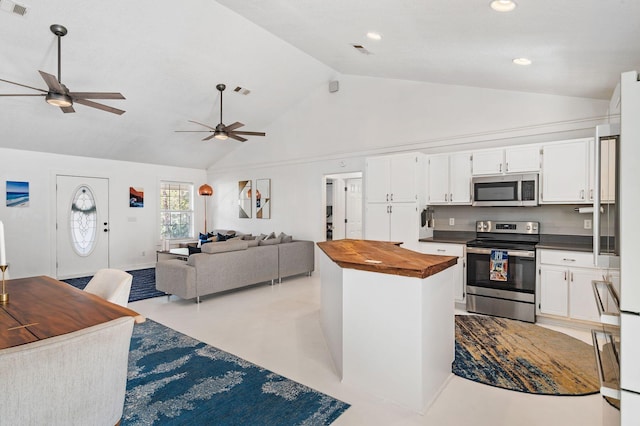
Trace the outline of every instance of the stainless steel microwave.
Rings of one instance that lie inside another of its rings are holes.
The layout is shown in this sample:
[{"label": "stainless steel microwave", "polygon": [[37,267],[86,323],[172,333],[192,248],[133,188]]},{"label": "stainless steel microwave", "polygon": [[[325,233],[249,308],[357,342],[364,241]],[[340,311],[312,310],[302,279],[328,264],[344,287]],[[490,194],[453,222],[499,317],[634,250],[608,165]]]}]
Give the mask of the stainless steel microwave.
[{"label": "stainless steel microwave", "polygon": [[538,206],[538,174],[521,174],[517,175],[507,175],[476,177],[472,178],[472,182],[473,206]]}]

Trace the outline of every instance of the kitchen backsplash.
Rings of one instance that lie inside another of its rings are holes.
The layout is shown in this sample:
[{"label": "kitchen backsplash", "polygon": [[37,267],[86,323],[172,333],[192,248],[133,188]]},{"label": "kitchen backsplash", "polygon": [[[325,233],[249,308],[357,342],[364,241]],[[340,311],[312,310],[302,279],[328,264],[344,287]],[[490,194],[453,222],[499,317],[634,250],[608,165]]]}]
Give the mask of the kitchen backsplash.
[{"label": "kitchen backsplash", "polygon": [[[475,224],[477,220],[531,221],[536,221],[540,223],[540,230],[542,234],[582,235],[592,235],[592,229],[585,229],[585,220],[592,220],[592,214],[581,214],[573,209],[583,206],[574,205],[544,205],[536,207],[482,207],[460,206],[434,206],[435,230],[442,231],[475,231]],[[614,232],[603,232],[603,235],[612,235]],[[449,224],[452,217],[454,224]]]}]

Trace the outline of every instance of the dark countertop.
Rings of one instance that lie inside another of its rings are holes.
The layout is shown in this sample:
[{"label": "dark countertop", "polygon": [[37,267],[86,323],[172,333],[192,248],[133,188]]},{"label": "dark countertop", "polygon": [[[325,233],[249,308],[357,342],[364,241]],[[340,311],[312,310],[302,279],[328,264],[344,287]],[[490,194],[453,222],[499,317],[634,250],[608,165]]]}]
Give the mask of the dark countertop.
[{"label": "dark countertop", "polygon": [[320,249],[333,261],[343,268],[362,270],[373,272],[419,278],[426,278],[457,264],[457,256],[444,256],[423,254],[399,247],[400,242],[390,242],[344,239],[317,243]]},{"label": "dark countertop", "polygon": [[[591,252],[593,248],[593,243],[592,236],[588,235],[570,235],[548,234],[540,234],[540,241],[536,246],[537,249],[547,249],[571,251]],[[476,239],[476,233],[469,231],[440,231],[434,230],[434,237],[419,239],[420,242],[463,244]],[[606,246],[613,243],[604,236],[602,242],[602,248]]]},{"label": "dark countertop", "polygon": [[461,244],[465,244],[470,241],[474,240],[476,237],[476,233],[473,231],[438,231],[436,230],[433,237],[420,239],[420,242],[446,243]]}]

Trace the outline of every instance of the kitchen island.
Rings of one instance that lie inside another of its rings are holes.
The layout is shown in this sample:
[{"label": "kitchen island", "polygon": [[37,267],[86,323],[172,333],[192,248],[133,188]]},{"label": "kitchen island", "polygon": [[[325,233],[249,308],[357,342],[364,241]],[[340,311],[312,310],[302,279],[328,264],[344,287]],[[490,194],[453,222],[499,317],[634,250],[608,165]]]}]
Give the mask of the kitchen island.
[{"label": "kitchen island", "polygon": [[399,247],[400,243],[359,240],[338,240],[317,243],[324,254],[320,258],[321,274],[321,324],[337,372],[344,383],[358,387],[380,397],[394,401],[422,413],[433,402],[451,374],[451,365],[454,355],[454,287],[452,266],[456,264],[458,257],[422,254]]}]

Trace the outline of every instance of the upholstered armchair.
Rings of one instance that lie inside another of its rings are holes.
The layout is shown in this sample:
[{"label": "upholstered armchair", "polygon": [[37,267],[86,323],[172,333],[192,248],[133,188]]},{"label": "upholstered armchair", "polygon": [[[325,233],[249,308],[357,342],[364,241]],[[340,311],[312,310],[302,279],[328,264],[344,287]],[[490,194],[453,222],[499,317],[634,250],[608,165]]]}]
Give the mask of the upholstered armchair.
[{"label": "upholstered armchair", "polygon": [[123,271],[115,269],[99,269],[91,279],[84,290],[88,292],[99,296],[111,302],[125,307],[127,306],[132,282],[132,275]]},{"label": "upholstered armchair", "polygon": [[112,426],[119,422],[122,416],[126,390],[129,348],[134,322],[134,317],[122,317],[108,322],[74,332],[18,346],[0,350],[0,425],[105,425]]}]

